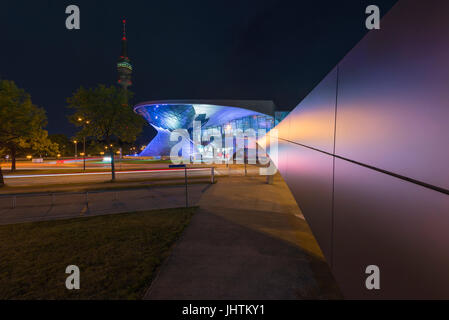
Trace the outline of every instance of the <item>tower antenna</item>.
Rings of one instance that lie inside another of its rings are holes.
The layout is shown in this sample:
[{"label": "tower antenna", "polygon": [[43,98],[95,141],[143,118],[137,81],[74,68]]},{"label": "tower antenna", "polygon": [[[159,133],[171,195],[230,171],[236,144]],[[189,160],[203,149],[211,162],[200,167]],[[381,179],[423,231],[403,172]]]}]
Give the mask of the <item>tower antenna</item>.
[{"label": "tower antenna", "polygon": [[123,19],[123,40],[126,40],[126,19]]}]

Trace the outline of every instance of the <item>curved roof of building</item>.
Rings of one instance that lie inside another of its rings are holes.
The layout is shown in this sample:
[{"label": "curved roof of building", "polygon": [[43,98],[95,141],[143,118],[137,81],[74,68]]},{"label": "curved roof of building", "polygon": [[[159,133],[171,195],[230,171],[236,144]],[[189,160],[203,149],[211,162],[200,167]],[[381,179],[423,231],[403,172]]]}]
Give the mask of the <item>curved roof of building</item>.
[{"label": "curved roof of building", "polygon": [[275,106],[273,101],[269,100],[208,100],[189,99],[185,100],[160,100],[143,102],[138,104],[134,107],[134,111],[140,108],[145,106],[156,105],[200,105],[222,107],[235,107],[255,111],[264,114],[272,116],[274,115]]}]

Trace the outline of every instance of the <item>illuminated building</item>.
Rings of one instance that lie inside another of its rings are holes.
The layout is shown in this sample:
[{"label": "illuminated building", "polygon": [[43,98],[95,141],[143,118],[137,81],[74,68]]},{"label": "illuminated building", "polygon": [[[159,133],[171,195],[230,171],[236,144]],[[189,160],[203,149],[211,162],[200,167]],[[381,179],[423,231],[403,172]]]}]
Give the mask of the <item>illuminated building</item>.
[{"label": "illuminated building", "polygon": [[[157,134],[147,146],[140,154],[140,156],[166,156],[170,154],[170,150],[173,145],[178,143],[170,141],[170,135],[173,130],[178,129],[187,129],[190,135],[189,147],[193,153],[200,151],[204,148],[208,148],[210,141],[209,139],[204,139],[205,136],[209,137],[213,135],[225,136],[225,134],[233,135],[240,130],[254,129],[256,132],[260,129],[267,131],[274,127],[275,121],[274,117],[275,113],[274,111],[275,107],[273,101],[261,101],[245,100],[241,101],[233,100],[173,100],[169,101],[153,101],[141,103],[134,107],[134,111],[142,116],[157,130]],[[201,143],[193,143],[192,138],[193,124],[194,120],[200,122],[202,138],[199,141],[206,140]],[[223,146],[218,146],[218,152],[229,156],[231,151],[225,149],[223,141]]]}]

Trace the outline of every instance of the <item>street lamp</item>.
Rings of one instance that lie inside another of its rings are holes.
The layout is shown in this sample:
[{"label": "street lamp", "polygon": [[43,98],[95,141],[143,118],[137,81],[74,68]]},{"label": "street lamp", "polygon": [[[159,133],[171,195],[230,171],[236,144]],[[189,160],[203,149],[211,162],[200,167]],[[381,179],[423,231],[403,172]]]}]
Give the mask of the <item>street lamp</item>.
[{"label": "street lamp", "polygon": [[[83,139],[83,169],[84,173],[86,169],[86,155],[85,157],[86,151],[86,137],[84,134]],[[81,122],[84,120],[80,117],[78,117],[78,121]],[[86,125],[90,123],[89,119],[88,121],[87,119],[85,122]]]},{"label": "street lamp", "polygon": [[77,140],[74,140],[75,148],[75,158],[77,158]]},{"label": "street lamp", "polygon": [[83,171],[87,170],[86,169],[86,155],[85,157],[86,153],[86,138],[87,137],[83,136]]}]

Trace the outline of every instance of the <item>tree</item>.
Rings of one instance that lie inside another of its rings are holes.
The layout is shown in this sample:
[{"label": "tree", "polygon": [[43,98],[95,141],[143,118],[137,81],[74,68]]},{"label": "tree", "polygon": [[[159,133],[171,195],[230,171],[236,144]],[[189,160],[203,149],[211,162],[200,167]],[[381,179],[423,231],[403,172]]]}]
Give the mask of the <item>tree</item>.
[{"label": "tree", "polygon": [[98,142],[97,140],[93,139],[90,139],[86,140],[86,149],[88,154],[95,155],[99,155],[103,152],[105,151],[104,144]]},{"label": "tree", "polygon": [[72,153],[73,147],[73,142],[64,134],[51,134],[53,135],[49,135],[49,139],[54,143],[58,145],[58,148],[61,155],[63,157],[71,155],[73,156],[73,151]]},{"label": "tree", "polygon": [[48,139],[48,132],[43,129],[47,122],[45,110],[36,106],[32,103],[30,95],[26,93],[23,89],[18,88],[13,81],[1,80],[0,85],[0,146],[8,150],[12,162],[11,171],[16,171],[16,157],[18,152],[29,149],[38,152],[55,152],[58,147]]},{"label": "tree", "polygon": [[75,113],[69,117],[70,121],[82,129],[76,135],[80,137],[92,137],[106,147],[110,154],[111,158],[111,169],[112,181],[115,181],[115,176],[114,153],[121,144],[129,142],[134,142],[142,129],[143,121],[141,117],[134,113],[132,109],[123,105],[124,98],[131,96],[131,91],[127,93],[124,89],[113,86],[108,87],[103,85],[99,85],[95,88],[86,89],[82,87],[77,90],[73,95],[67,99],[69,108],[75,109]]},{"label": "tree", "polygon": [[4,185],[4,180],[2,172],[1,163],[0,166],[0,187],[3,187]]},{"label": "tree", "polygon": [[[0,163],[0,187],[4,186],[4,180],[2,170],[1,161]],[[6,153],[5,152],[4,147],[3,149],[0,145],[0,157],[2,157],[3,158]]]},{"label": "tree", "polygon": [[29,149],[34,153],[39,155],[41,157],[42,155],[49,156],[56,156],[59,152],[59,147],[57,143],[53,143],[49,138],[47,130],[42,130],[36,134],[35,138],[29,141],[24,147]]}]

